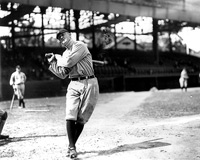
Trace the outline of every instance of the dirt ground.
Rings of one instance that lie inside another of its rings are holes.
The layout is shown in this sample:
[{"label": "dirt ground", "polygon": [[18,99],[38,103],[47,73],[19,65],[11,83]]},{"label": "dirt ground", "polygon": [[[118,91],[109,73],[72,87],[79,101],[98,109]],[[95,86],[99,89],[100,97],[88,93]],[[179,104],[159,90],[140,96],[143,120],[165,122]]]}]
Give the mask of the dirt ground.
[{"label": "dirt ground", "polygon": [[[182,109],[182,103],[177,101],[172,104],[177,107],[172,107],[171,102],[169,106],[165,106],[166,101],[170,101],[170,95],[177,94],[183,99],[191,98],[196,96],[196,100],[200,94],[200,89],[189,89],[187,93],[183,93],[179,90],[174,90],[151,92],[125,92],[100,94],[99,101],[93,114],[90,120],[85,127],[83,132],[77,144],[77,151],[79,152],[78,159],[93,160],[182,160],[196,160],[200,159],[200,108],[195,100],[195,109],[187,105]],[[67,140],[65,126],[65,97],[54,97],[52,98],[26,99],[26,109],[21,109],[17,108],[17,101],[15,101],[13,110],[9,111],[10,101],[0,102],[0,107],[8,111],[9,116],[2,134],[9,134],[10,139],[6,140],[0,140],[0,159],[5,160],[60,160],[69,159],[66,155],[68,145]],[[168,99],[161,97],[161,102],[150,97],[160,96],[168,97]],[[155,105],[155,101],[158,101],[158,106]],[[150,108],[150,104],[154,106]]]}]

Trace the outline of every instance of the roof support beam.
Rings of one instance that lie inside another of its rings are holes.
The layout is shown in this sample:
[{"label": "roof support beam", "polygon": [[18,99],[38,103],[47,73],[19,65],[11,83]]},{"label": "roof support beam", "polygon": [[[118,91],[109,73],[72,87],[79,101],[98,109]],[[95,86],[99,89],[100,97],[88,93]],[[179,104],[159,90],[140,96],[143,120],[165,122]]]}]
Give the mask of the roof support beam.
[{"label": "roof support beam", "polygon": [[154,18],[159,19],[169,19],[174,20],[191,22],[200,23],[200,21],[199,17],[200,13],[197,9],[194,12],[195,6],[190,5],[192,1],[194,1],[194,4],[195,4],[195,0],[194,0],[176,1],[173,6],[173,4],[168,4],[171,6],[163,6],[159,7],[152,4],[152,6],[146,6],[142,4],[139,5],[134,3],[129,3],[121,1],[121,2],[117,1],[103,0],[33,0],[35,1],[29,0],[0,0],[0,4],[2,2],[11,2],[37,6],[44,6],[46,7],[51,6],[64,8],[69,9],[83,10],[98,11],[105,13],[118,13],[123,15],[136,16],[145,16]]}]

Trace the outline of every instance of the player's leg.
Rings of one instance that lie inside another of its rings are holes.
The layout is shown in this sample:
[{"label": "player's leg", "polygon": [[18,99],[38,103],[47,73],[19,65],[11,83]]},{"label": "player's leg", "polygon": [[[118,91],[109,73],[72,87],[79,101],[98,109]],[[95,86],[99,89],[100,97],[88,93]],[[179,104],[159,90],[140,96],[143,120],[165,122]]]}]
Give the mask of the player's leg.
[{"label": "player's leg", "polygon": [[21,107],[21,103],[22,105],[22,107],[25,108],[24,95],[25,89],[25,85],[24,84],[20,84],[19,87],[19,102]]},{"label": "player's leg", "polygon": [[98,83],[96,78],[93,79],[91,79],[85,80],[85,85],[83,93],[82,91],[81,101],[81,105],[80,105],[78,114],[77,118],[75,140],[75,144],[83,130],[85,124],[89,119],[91,116],[93,112],[98,99],[99,91]]},{"label": "player's leg", "polygon": [[77,141],[83,130],[84,126],[84,124],[78,122],[77,121],[76,125],[75,129],[76,127],[75,136],[75,140],[74,138],[75,145]]},{"label": "player's leg", "polygon": [[75,138],[76,128],[75,130],[76,124],[74,123],[77,123],[73,120],[66,120],[66,126],[68,137],[69,142],[69,146],[70,148],[75,147]]},{"label": "player's leg", "polygon": [[181,90],[182,92],[184,87],[184,82],[182,78],[180,78],[179,81],[180,86]]},{"label": "player's leg", "polygon": [[3,130],[3,128],[5,124],[7,117],[7,112],[2,110],[0,110],[0,139],[5,139],[10,137],[7,135],[1,135],[1,134]]},{"label": "player's leg", "polygon": [[69,147],[67,152],[67,156],[69,156],[73,154],[78,154],[74,152],[73,149],[76,149],[75,145],[80,135],[81,134],[84,127],[84,124],[78,123],[72,120],[67,120],[66,123],[67,130],[69,143]]},{"label": "player's leg", "polygon": [[68,86],[68,88],[66,98],[67,98],[66,105],[66,126],[68,137],[69,145],[68,154],[69,154],[71,158],[73,158],[77,156],[76,147],[75,142],[76,144],[77,138],[76,136],[77,128],[76,124],[79,107],[81,103],[81,97],[80,99],[81,93],[84,89],[84,85],[83,84],[78,82],[72,81]]},{"label": "player's leg", "polygon": [[90,118],[92,114],[97,103],[97,102],[99,95],[99,89],[98,82],[96,78],[92,78],[94,79],[88,79],[87,82],[88,83],[83,97],[82,100],[82,105],[80,106],[80,110],[78,116],[78,120],[76,120],[82,124],[85,124]]},{"label": "player's leg", "polygon": [[[77,141],[83,130],[85,123],[88,121],[92,114],[98,99],[99,93],[99,89],[97,79],[91,79],[93,80],[88,79],[86,83],[86,87],[84,89],[82,96],[80,97],[81,103],[80,101],[81,106],[79,106],[79,110],[80,109],[77,116],[77,122],[75,124],[75,130],[73,130],[73,132],[75,131],[75,136],[72,138],[76,138],[72,140],[75,145]],[[70,150],[69,148],[68,153],[70,156]]]},{"label": "player's leg", "polygon": [[22,97],[21,94],[20,85],[15,85],[15,93],[17,96],[17,97],[19,104],[19,108],[21,108],[22,101],[21,98]]},{"label": "player's leg", "polygon": [[14,92],[14,93],[17,97],[18,101],[18,105],[19,103],[18,107],[21,108],[21,95],[19,85],[17,85],[17,84],[13,86]]},{"label": "player's leg", "polygon": [[22,100],[20,97],[18,101],[19,101],[19,108],[21,108]]},{"label": "player's leg", "polygon": [[185,92],[187,92],[187,88],[188,82],[187,84],[187,79],[184,80]]},{"label": "player's leg", "polygon": [[25,84],[21,84],[21,88],[22,102],[23,108],[25,108],[24,96],[25,92]]},{"label": "player's leg", "polygon": [[73,120],[66,120],[66,126],[68,138],[69,145],[68,147],[67,156],[71,156],[69,157],[73,158],[77,157],[77,153],[75,143],[76,143],[75,141],[76,137],[75,139],[76,135],[76,122]]}]

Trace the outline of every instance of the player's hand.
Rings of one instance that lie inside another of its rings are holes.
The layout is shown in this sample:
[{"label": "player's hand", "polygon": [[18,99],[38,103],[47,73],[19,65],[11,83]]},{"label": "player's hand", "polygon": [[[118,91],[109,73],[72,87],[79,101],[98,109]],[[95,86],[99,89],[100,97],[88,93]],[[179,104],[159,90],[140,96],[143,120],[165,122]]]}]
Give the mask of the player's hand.
[{"label": "player's hand", "polygon": [[48,62],[50,63],[55,59],[55,55],[52,53],[47,53],[46,52],[45,57],[47,57]]},{"label": "player's hand", "polygon": [[50,58],[55,54],[53,53],[46,53],[45,56],[46,58]]}]

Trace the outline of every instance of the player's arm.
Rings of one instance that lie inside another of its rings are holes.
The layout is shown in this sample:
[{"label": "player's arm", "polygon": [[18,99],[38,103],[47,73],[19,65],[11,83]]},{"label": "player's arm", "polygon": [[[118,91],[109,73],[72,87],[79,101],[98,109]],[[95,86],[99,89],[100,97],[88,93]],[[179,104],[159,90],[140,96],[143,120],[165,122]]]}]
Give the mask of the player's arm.
[{"label": "player's arm", "polygon": [[69,68],[70,68],[74,66],[76,64],[86,56],[87,56],[87,49],[85,45],[81,43],[77,43],[79,44],[76,44],[74,48],[72,50],[69,55],[65,56],[61,56],[63,57],[59,60],[59,64],[63,64],[61,65]]},{"label": "player's arm", "polygon": [[25,74],[24,75],[24,82],[26,82],[27,78]]},{"label": "player's arm", "polygon": [[51,62],[51,63],[49,67],[49,69],[53,74],[62,79],[65,79],[68,75],[70,73],[71,69],[67,67],[58,66],[56,61],[55,61]]},{"label": "player's arm", "polygon": [[10,78],[10,82],[9,83],[12,87],[14,84],[14,80],[15,82],[14,78],[14,74],[12,74]]},{"label": "player's arm", "polygon": [[24,74],[23,79],[24,77],[23,82],[25,83],[27,79],[26,75],[24,73],[23,76]]},{"label": "player's arm", "polygon": [[55,56],[53,53],[47,53],[46,55],[45,53],[45,58],[46,56],[49,63],[50,64],[49,69],[53,74],[62,79],[65,79],[68,75],[71,70],[70,68],[61,66],[58,66],[56,57]]}]

